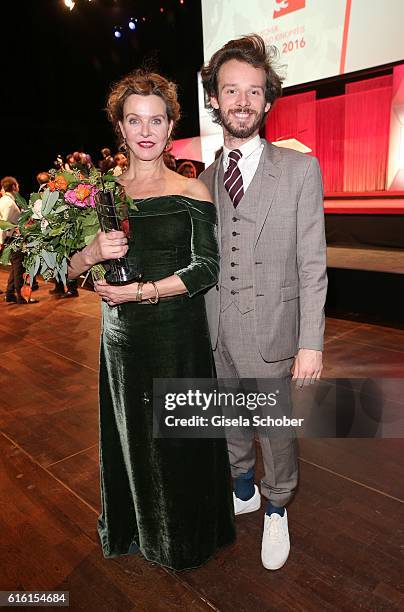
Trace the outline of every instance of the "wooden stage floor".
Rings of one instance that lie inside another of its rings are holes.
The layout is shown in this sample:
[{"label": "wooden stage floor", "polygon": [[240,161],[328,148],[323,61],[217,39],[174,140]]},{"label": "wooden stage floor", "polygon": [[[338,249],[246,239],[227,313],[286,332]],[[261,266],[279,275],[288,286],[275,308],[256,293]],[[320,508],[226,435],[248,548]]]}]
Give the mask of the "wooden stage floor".
[{"label": "wooden stage floor", "polygon": [[[300,441],[301,486],[288,510],[292,545],[290,559],[283,569],[274,573],[264,570],[260,562],[260,544],[263,510],[237,518],[238,542],[220,551],[208,564],[196,570],[176,573],[151,564],[138,555],[105,561],[102,556],[95,528],[99,505],[97,430],[97,377],[99,330],[99,306],[96,294],[82,290],[78,299],[56,300],[47,294],[50,287],[41,282],[37,305],[19,306],[0,303],[0,395],[1,399],[0,454],[0,590],[70,590],[70,610],[117,612],[138,611],[303,611],[404,610],[404,480],[403,461],[404,439],[321,439]],[[337,319],[327,319],[324,377],[404,377],[404,331]],[[6,273],[0,270],[0,285],[4,290]]]}]

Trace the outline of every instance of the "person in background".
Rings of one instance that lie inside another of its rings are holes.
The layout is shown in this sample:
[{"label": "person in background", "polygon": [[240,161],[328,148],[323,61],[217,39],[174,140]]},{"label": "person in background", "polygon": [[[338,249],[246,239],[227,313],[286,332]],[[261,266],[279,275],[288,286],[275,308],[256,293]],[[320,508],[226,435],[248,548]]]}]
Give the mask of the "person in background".
[{"label": "person in background", "polygon": [[91,170],[94,166],[92,159],[90,154],[84,152],[80,152],[80,154],[81,162],[84,167],[84,172],[85,176],[89,176]]},{"label": "person in background", "polygon": [[180,165],[177,170],[178,173],[187,178],[197,178],[197,173],[196,168],[192,162],[190,161],[185,161],[180,164]]},{"label": "person in background", "polygon": [[119,176],[127,169],[128,161],[126,157],[122,152],[118,153],[114,156],[115,167],[113,168],[113,172],[114,176]]},{"label": "person in background", "polygon": [[109,148],[105,147],[105,148],[101,149],[102,158],[98,163],[98,167],[102,174],[104,174],[116,166],[115,165],[114,159],[111,154],[111,150]]},{"label": "person in background", "polygon": [[163,159],[164,163],[167,167],[175,172],[176,170],[176,161],[174,155],[167,151],[163,153]]},{"label": "person in background", "polygon": [[72,172],[75,161],[72,153],[66,156],[66,161],[63,168],[62,169],[68,172]]},{"label": "person in background", "polygon": [[77,151],[73,153],[74,162],[73,165],[73,170],[78,170],[82,176],[87,178],[89,175],[89,170],[87,162],[87,158],[86,154],[82,152]]},{"label": "person in background", "polygon": [[[56,281],[55,290],[50,290],[49,293],[54,296],[61,299],[65,299],[79,297],[78,286],[78,280],[74,279],[67,279],[66,284],[66,291],[64,291],[64,285],[61,281]],[[60,288],[63,289],[61,292]]]},{"label": "person in background", "polygon": [[43,187],[42,186],[47,184],[50,180],[50,176],[48,172],[42,171],[44,172],[39,172],[36,177],[39,187]]},{"label": "person in background", "polygon": [[[9,274],[5,298],[4,301],[8,303],[16,303],[21,305],[37,303],[39,301],[31,297],[26,301],[20,293],[25,282],[23,277],[24,271],[23,263],[24,257],[22,251],[12,252],[10,256],[11,269]],[[19,185],[17,181],[14,177],[8,176],[1,179],[1,186],[3,195],[0,199],[0,220],[15,223],[19,222],[20,210],[15,200],[15,194],[19,192]],[[7,244],[16,229],[10,229],[8,230],[0,230],[0,239],[1,251]]]},{"label": "person in background", "polygon": [[56,158],[53,163],[54,167],[58,170],[62,171],[65,169],[64,166],[64,162],[63,158],[61,154],[57,154]]}]

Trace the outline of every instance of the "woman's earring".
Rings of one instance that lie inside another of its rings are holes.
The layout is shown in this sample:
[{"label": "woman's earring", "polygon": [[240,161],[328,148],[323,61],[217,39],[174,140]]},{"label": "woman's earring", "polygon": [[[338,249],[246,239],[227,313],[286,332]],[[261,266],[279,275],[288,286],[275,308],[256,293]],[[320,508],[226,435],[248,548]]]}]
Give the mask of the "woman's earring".
[{"label": "woman's earring", "polygon": [[126,138],[123,138],[123,142],[120,147],[120,148],[124,153],[127,157],[129,153],[129,149],[127,143]]},{"label": "woman's earring", "polygon": [[167,141],[167,142],[164,148],[164,152],[167,152],[171,150],[172,148],[172,141],[170,137]]}]

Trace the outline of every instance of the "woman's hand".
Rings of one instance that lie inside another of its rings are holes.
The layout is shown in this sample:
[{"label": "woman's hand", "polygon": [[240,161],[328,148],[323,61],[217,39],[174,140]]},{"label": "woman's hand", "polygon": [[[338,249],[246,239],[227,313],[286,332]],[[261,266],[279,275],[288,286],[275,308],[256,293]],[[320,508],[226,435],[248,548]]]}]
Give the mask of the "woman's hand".
[{"label": "woman's hand", "polygon": [[91,266],[109,259],[117,259],[126,255],[128,248],[128,242],[124,232],[120,231],[103,232],[99,230],[95,238],[82,252],[86,259],[87,263]]},{"label": "woman's hand", "polygon": [[104,280],[101,280],[94,282],[94,289],[101,298],[110,306],[114,306],[131,301],[135,301],[138,283],[137,282],[122,286],[116,286],[110,285]]}]

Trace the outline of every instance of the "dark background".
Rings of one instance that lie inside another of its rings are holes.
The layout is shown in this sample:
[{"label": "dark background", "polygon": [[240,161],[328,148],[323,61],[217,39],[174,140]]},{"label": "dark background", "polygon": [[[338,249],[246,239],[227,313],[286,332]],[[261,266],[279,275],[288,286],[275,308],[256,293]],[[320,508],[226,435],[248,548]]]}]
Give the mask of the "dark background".
[{"label": "dark background", "polygon": [[[115,137],[103,110],[111,84],[136,67],[147,65],[178,83],[182,117],[176,132],[176,139],[199,135],[198,107],[196,74],[203,62],[202,25],[200,0],[185,0],[182,6],[179,0],[76,0],[74,11],[69,11],[61,0],[35,0],[15,3],[13,7],[2,5],[1,25],[3,34],[1,38],[2,76],[1,94],[3,107],[1,136],[2,148],[1,176],[11,174],[20,181],[22,194],[26,195],[36,187],[35,174],[51,167],[58,153],[65,155],[75,150],[83,150],[91,154],[95,163],[100,157],[100,148],[108,146],[115,150]],[[131,17],[138,19],[136,32],[129,31],[128,22]],[[114,26],[122,26],[123,37],[117,41],[114,36]]]},{"label": "dark background", "polygon": [[[18,2],[2,2],[0,20],[2,31],[0,38],[1,78],[0,85],[2,109],[0,176],[13,175],[19,180],[23,196],[36,188],[36,174],[51,167],[58,152],[64,157],[75,150],[83,150],[91,155],[95,163],[99,160],[101,147],[108,146],[115,152],[115,137],[103,110],[111,84],[130,71],[140,66],[150,67],[178,83],[182,117],[174,138],[185,138],[199,135],[198,103],[196,75],[203,62],[201,0],[195,0],[145,0],[76,0],[74,11],[69,11],[62,0],[27,0]],[[344,94],[346,82],[392,73],[392,64],[284,89],[284,94],[298,93],[315,88],[317,99]],[[138,20],[136,30],[131,32],[127,26],[131,17]],[[123,36],[118,41],[114,36],[114,26],[122,27]]]}]

